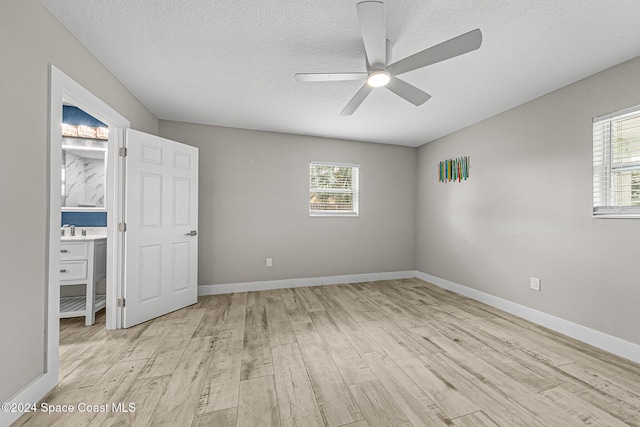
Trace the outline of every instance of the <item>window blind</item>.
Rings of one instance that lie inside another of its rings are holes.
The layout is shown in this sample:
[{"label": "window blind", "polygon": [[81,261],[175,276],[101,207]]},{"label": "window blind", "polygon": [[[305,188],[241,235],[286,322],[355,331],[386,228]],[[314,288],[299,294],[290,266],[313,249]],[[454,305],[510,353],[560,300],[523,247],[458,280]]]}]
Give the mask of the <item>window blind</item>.
[{"label": "window blind", "polygon": [[311,162],[309,168],[309,187],[310,191],[309,204],[309,209],[310,215],[331,215],[354,216],[358,215],[359,195],[359,165],[333,163]]},{"label": "window blind", "polygon": [[593,215],[598,216],[607,216],[640,217],[640,106],[603,116],[594,118],[593,125]]}]

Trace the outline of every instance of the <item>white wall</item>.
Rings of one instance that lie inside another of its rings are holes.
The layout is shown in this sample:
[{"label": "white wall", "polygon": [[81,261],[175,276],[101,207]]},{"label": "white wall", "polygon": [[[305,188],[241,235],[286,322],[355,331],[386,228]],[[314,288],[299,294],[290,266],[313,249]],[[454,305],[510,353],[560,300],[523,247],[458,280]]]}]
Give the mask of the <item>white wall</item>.
[{"label": "white wall", "polygon": [[5,401],[43,373],[44,368],[47,231],[48,217],[48,151],[49,65],[53,64],[130,120],[133,128],[157,134],[158,120],[53,17],[36,0],[2,0],[0,4],[0,222],[2,229],[0,244],[0,363],[0,403]]},{"label": "white wall", "polygon": [[[416,149],[405,147],[181,123],[160,120],[160,136],[199,147],[200,158],[199,259],[199,284],[206,285],[355,274],[415,270],[415,205]],[[314,160],[360,164],[360,215],[356,218],[308,217],[309,188],[309,162]],[[273,257],[273,268],[265,267],[265,257]]]},{"label": "white wall", "polygon": [[[640,221],[593,219],[591,215],[592,187],[592,117],[640,104],[640,58],[636,58],[419,148],[418,172],[417,261],[418,270],[564,319],[640,345]],[[462,155],[471,156],[470,178],[467,182],[442,184],[437,181],[437,166],[439,161]],[[541,289],[539,293],[529,289],[530,276],[541,278]]]}]

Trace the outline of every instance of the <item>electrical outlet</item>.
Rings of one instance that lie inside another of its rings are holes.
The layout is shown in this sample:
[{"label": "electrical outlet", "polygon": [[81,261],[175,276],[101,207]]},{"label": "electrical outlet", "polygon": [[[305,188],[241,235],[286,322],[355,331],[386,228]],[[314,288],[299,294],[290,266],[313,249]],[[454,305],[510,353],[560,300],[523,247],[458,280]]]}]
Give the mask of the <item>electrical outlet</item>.
[{"label": "electrical outlet", "polygon": [[273,263],[272,262],[272,258],[266,258],[266,266],[268,267],[272,267]]},{"label": "electrical outlet", "polygon": [[540,291],[540,279],[538,278],[531,277],[530,280],[530,288],[533,290]]}]

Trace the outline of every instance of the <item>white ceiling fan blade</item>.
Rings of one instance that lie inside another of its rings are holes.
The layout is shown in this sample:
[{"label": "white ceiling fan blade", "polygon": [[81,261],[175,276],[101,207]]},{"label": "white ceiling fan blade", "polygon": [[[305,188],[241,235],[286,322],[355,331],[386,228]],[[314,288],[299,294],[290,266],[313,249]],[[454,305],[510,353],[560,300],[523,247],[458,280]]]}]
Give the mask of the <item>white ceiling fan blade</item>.
[{"label": "white ceiling fan blade", "polygon": [[420,68],[478,49],[481,45],[482,41],[482,32],[478,29],[469,32],[429,48],[389,65],[386,69],[393,75],[397,75]]},{"label": "white ceiling fan blade", "polygon": [[357,4],[357,11],[361,29],[366,55],[370,69],[384,69],[386,62],[386,25],[384,9],[384,4],[379,1],[364,1]]},{"label": "white ceiling fan blade", "polygon": [[344,116],[350,115],[354,112],[369,94],[373,88],[365,83],[361,88],[354,96],[345,107],[339,115]]},{"label": "white ceiling fan blade", "polygon": [[392,92],[411,103],[417,106],[421,105],[429,99],[430,99],[431,95],[406,82],[395,77],[391,77],[391,79],[386,86]]},{"label": "white ceiling fan blade", "polygon": [[345,73],[296,73],[295,76],[296,80],[303,82],[314,82],[337,81],[342,81],[359,80],[366,79],[368,75],[366,72],[349,72]]}]

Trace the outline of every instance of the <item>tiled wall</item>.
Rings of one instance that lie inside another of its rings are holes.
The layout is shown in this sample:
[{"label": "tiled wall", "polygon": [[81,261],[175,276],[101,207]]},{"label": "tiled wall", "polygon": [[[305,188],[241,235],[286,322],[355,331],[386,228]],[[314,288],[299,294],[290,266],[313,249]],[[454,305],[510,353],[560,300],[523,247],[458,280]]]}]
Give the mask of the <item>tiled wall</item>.
[{"label": "tiled wall", "polygon": [[66,178],[66,207],[104,207],[105,162],[101,159],[91,159],[80,157],[68,151],[65,156]]}]

